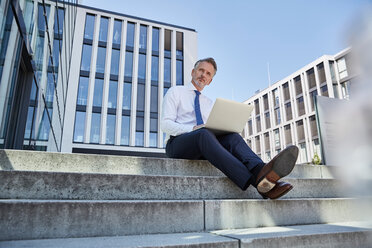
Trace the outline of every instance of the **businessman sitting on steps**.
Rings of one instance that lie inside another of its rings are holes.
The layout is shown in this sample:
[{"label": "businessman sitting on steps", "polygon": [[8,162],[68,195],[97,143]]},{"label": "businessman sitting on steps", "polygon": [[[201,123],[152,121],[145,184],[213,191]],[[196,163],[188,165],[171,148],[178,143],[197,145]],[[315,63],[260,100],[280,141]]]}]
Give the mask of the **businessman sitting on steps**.
[{"label": "businessman sitting on steps", "polygon": [[239,187],[243,190],[247,189],[249,185],[253,185],[262,196],[264,198],[276,199],[289,192],[294,187],[290,184],[279,180],[281,178],[288,175],[292,170],[298,157],[298,148],[295,146],[289,146],[273,158],[269,163],[265,164],[249,147],[240,135],[235,133],[220,135],[216,135],[209,130],[203,127],[204,123],[208,118],[214,102],[201,93],[204,87],[210,84],[217,70],[217,66],[213,58],[205,58],[196,62],[191,73],[192,81],[183,86],[175,86],[170,88],[164,98],[161,121],[162,130],[166,133],[166,155],[171,158],[196,159],[206,159],[217,168],[221,171]]}]

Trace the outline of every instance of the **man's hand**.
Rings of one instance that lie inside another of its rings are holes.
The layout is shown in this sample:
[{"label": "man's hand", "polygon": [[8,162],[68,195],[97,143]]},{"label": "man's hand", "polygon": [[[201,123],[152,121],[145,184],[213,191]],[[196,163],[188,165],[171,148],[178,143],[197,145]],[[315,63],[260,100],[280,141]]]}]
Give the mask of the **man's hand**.
[{"label": "man's hand", "polygon": [[201,128],[205,127],[205,124],[200,124],[202,125],[198,125],[193,127],[193,131]]}]

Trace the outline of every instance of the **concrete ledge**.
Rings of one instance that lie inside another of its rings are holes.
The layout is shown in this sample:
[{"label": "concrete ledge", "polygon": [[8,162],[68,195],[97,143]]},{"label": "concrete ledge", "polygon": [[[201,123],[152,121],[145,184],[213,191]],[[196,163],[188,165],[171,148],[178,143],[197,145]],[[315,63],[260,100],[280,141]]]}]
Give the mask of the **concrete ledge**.
[{"label": "concrete ledge", "polygon": [[296,199],[272,200],[205,200],[205,222],[206,230],[212,230],[233,229],[255,227],[295,225],[314,224],[318,224],[334,222],[358,221],[365,220],[366,216],[365,210],[370,208],[371,204],[371,200],[367,200],[343,198],[324,199],[318,198],[312,199]]},{"label": "concrete ledge", "polygon": [[[0,150],[0,170],[11,171],[17,170],[22,171],[39,171],[62,172],[95,173],[118,174],[153,175],[210,176],[225,176],[217,169],[207,161],[199,160],[191,160],[160,158],[151,158],[122,156],[75,154],[28,151],[12,150]],[[302,164],[296,166],[290,176],[292,178],[333,178],[333,173],[339,169],[337,167],[317,166]]]},{"label": "concrete ledge", "polygon": [[[253,186],[249,187],[247,191],[243,191],[239,188],[226,177],[167,176],[131,175],[100,174],[82,173],[39,172],[21,171],[0,171],[0,198],[5,199],[69,199],[92,200],[165,200],[208,199],[262,199]],[[342,186],[341,182],[334,179],[285,179],[294,185],[294,189],[283,198],[335,197],[346,196],[342,191]]]},{"label": "concrete ledge", "polygon": [[187,248],[199,247],[204,248],[239,248],[239,241],[235,239],[220,236],[208,233],[178,233],[176,234],[139,235],[132,236],[110,237],[75,238],[59,239],[36,240],[6,241],[0,242],[0,247],[15,248],[80,248],[129,248],[140,247],[144,248],[148,247]]},{"label": "concrete ledge", "polygon": [[255,228],[232,230],[227,230],[212,232],[213,233],[227,237],[235,238],[240,240],[242,248],[249,248],[298,247],[310,248],[327,247],[342,247],[346,248],[353,247],[371,247],[372,241],[372,227],[371,223],[363,222],[343,222],[337,223],[311,225],[303,225],[276,227]]},{"label": "concrete ledge", "polygon": [[203,201],[54,201],[0,200],[0,240],[40,239],[51,238],[108,236],[116,236],[140,234],[163,233],[198,232],[204,230]]}]

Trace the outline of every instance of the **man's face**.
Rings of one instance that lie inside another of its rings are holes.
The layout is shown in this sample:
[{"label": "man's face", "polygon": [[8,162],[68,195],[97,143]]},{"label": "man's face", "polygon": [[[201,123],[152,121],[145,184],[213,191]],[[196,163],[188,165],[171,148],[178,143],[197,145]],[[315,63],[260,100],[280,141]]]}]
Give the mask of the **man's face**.
[{"label": "man's face", "polygon": [[207,62],[201,62],[196,69],[193,69],[191,74],[192,76],[192,80],[197,89],[200,91],[206,86],[210,84],[213,78],[215,71],[213,65]]}]

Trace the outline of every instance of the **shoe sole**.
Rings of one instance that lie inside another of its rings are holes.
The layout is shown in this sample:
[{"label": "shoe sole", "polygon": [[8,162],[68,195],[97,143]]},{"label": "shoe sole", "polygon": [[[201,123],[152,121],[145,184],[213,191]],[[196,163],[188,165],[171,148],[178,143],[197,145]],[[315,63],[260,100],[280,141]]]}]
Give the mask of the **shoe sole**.
[{"label": "shoe sole", "polygon": [[286,152],[279,157],[278,157],[273,166],[271,172],[275,172],[279,178],[285,177],[286,176],[291,173],[294,167],[298,157],[299,149],[295,146],[291,146],[284,149],[289,151],[287,152]]},{"label": "shoe sole", "polygon": [[289,146],[284,150],[282,150],[286,152],[283,153],[278,157],[273,165],[271,170],[259,180],[260,182],[257,187],[258,191],[264,193],[266,193],[271,190],[279,179],[286,176],[291,173],[294,167],[298,157],[299,149],[295,146]]}]

